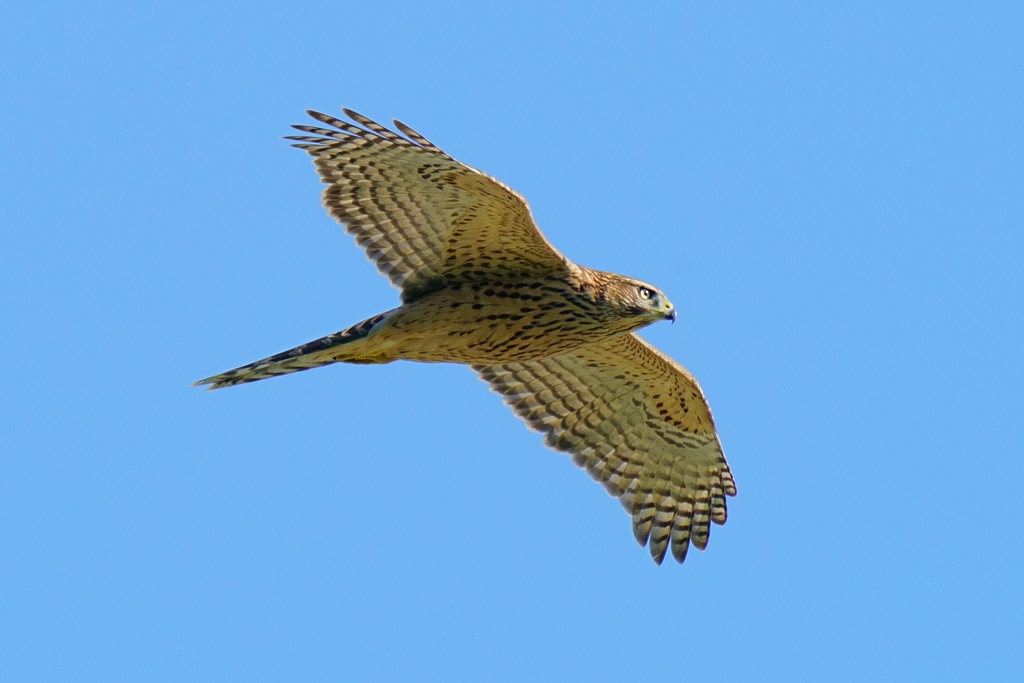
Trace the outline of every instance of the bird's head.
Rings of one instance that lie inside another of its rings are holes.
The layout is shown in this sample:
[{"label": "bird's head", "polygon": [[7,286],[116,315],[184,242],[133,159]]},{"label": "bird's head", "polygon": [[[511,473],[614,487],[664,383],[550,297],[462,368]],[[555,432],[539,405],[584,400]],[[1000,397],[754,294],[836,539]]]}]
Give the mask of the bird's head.
[{"label": "bird's head", "polygon": [[662,292],[653,286],[644,282],[627,278],[623,278],[609,287],[608,296],[622,311],[626,316],[640,319],[642,326],[664,319],[674,322],[676,318],[676,310],[674,306]]}]

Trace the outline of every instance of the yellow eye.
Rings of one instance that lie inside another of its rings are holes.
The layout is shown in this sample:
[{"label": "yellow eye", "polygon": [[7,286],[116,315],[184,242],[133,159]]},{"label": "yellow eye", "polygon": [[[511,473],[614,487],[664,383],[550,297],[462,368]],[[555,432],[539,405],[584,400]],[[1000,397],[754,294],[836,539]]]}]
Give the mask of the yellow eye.
[{"label": "yellow eye", "polygon": [[638,288],[639,295],[642,299],[647,300],[653,297],[654,293],[649,288],[643,287]]}]

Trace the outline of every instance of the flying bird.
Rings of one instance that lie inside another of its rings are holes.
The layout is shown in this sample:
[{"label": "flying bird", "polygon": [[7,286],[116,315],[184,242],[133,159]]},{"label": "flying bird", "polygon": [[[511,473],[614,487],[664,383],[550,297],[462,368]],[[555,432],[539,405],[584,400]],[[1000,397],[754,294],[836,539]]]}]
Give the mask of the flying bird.
[{"label": "flying bird", "polygon": [[631,514],[634,536],[659,565],[669,549],[676,560],[683,563],[690,543],[703,551],[709,541],[710,523],[726,523],[726,497],[737,494],[702,388],[688,371],[634,333],[659,320],[676,321],[677,310],[660,289],[642,281],[577,265],[557,251],[540,232],[524,197],[494,178],[454,159],[411,128],[395,119],[398,133],[346,108],[351,123],[314,111],[306,112],[323,126],[295,125],[304,135],[289,136],[296,147],[309,153],[324,184],[323,204],[400,293],[401,305],[339,332],[195,383],[215,390],[339,362],[369,364],[406,360],[468,364],[531,429],[542,432],[546,446],[569,454]]}]

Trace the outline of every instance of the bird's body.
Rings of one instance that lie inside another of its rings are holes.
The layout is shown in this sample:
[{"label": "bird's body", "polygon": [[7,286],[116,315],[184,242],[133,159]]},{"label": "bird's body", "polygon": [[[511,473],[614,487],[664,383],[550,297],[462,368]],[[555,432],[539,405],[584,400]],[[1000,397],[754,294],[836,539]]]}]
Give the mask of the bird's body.
[{"label": "bird's body", "polygon": [[660,319],[677,317],[674,306],[650,284],[576,265],[557,252],[537,230],[524,199],[501,183],[452,159],[414,131],[396,121],[406,138],[346,109],[363,128],[312,111],[311,115],[334,128],[295,127],[315,135],[294,137],[314,158],[327,187],[323,198],[330,213],[343,222],[381,271],[402,289],[402,305],[342,331],[199,382],[215,388],[245,383],[333,363],[386,363],[399,360],[469,364],[532,427],[545,433],[548,446],[568,452],[631,511],[637,541],[651,544],[651,554],[659,564],[669,546],[680,563],[690,542],[705,547],[711,521],[725,523],[725,496],[736,492],[702,391],[688,372],[632,333]]},{"label": "bird's body", "polygon": [[[314,357],[304,344],[295,357],[305,357],[302,362],[319,361],[317,365],[330,362],[383,363],[401,360],[471,364],[530,361],[555,355],[628,332],[640,326],[636,316],[626,316],[605,296],[611,274],[575,267],[576,273],[541,278],[530,275],[493,273],[486,279],[453,282],[342,332],[342,336],[331,335],[332,345],[319,349]],[[218,376],[218,387],[264,379],[263,372],[282,369],[278,355]]]}]

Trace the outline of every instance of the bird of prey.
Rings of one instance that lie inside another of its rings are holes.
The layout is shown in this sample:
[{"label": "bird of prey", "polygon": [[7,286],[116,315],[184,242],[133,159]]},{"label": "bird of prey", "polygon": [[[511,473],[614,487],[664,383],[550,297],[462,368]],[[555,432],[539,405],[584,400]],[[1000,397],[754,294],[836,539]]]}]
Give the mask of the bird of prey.
[{"label": "bird of prey", "polygon": [[335,363],[387,363],[398,360],[468,364],[531,429],[542,432],[546,446],[566,453],[617,498],[632,517],[634,536],[659,565],[668,550],[682,563],[691,543],[702,551],[708,543],[711,522],[726,522],[726,497],[737,493],[703,391],[689,372],[634,333],[659,319],[675,320],[678,312],[659,289],[642,281],[577,265],[557,251],[541,234],[523,197],[496,179],[454,159],[411,128],[395,119],[400,134],[346,108],[351,123],[314,111],[306,112],[322,126],[295,125],[303,134],[286,138],[311,155],[325,188],[322,203],[401,293],[401,305],[339,332],[195,383],[217,389]]}]

